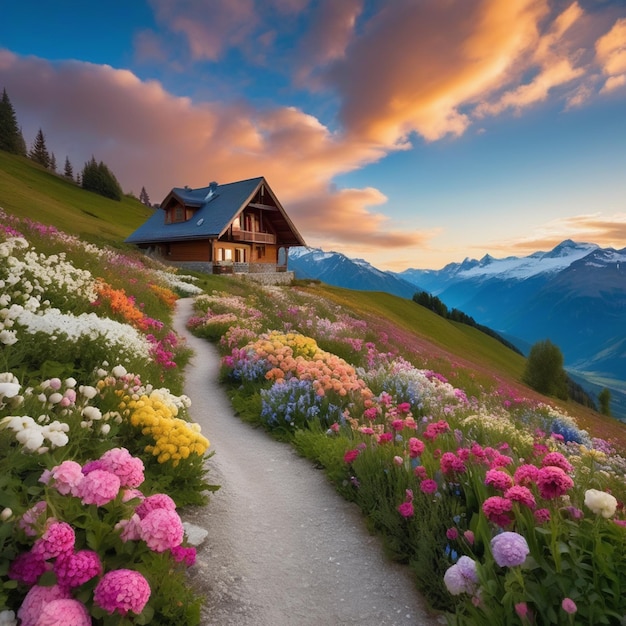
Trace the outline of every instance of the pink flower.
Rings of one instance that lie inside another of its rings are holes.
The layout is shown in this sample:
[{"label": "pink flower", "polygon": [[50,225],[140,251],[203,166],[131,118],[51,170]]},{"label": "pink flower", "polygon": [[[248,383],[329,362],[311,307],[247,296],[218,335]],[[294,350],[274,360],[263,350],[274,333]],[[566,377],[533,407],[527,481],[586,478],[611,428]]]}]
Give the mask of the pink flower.
[{"label": "pink flower", "polygon": [[173,499],[169,496],[167,494],[159,493],[147,497],[138,505],[135,511],[142,519],[149,513],[154,510],[161,509],[172,510],[172,511],[176,509],[176,505]]},{"label": "pink flower", "polygon": [[403,457],[397,455],[393,457],[393,461],[397,466],[401,466],[404,464],[404,460]]},{"label": "pink flower", "polygon": [[368,427],[361,427],[360,429],[359,427],[359,432],[369,435],[373,435],[375,431],[372,428]]},{"label": "pink flower", "polygon": [[115,448],[105,452],[100,459],[104,469],[118,476],[121,486],[135,488],[141,485],[144,480],[144,466],[143,461],[139,458],[133,457],[126,448]]},{"label": "pink flower", "polygon": [[69,591],[58,585],[50,586],[41,586],[35,585],[29,590],[17,612],[17,616],[20,620],[21,626],[36,626],[39,617],[45,605],[55,600],[66,599],[70,597]]},{"label": "pink flower", "polygon": [[74,461],[68,460],[55,467],[51,470],[52,486],[56,488],[61,494],[66,495],[71,494],[76,496],[77,488],[84,476],[82,472],[82,468],[80,464]]},{"label": "pink flower", "polygon": [[378,414],[378,410],[377,407],[370,407],[364,411],[363,416],[366,419],[372,421],[376,419]]},{"label": "pink flower", "polygon": [[101,506],[115,499],[119,492],[120,488],[120,479],[114,474],[108,471],[101,469],[95,469],[87,474],[79,485],[76,493],[80,497],[83,504],[93,504]]},{"label": "pink flower", "polygon": [[394,431],[400,431],[404,429],[405,425],[405,423],[403,419],[395,419],[397,420],[393,420],[391,425]]},{"label": "pink flower", "polygon": [[516,470],[514,474],[514,479],[517,484],[525,486],[530,486],[535,483],[539,472],[539,468],[534,465],[530,464],[524,464],[519,466]]},{"label": "pink flower", "polygon": [[40,576],[49,568],[41,554],[30,551],[27,552],[19,553],[15,559],[11,562],[8,573],[8,577],[30,586],[35,585],[38,581]]},{"label": "pink flower", "polygon": [[440,462],[440,466],[443,473],[447,475],[452,474],[458,474],[466,472],[466,467],[463,461],[452,452],[445,452],[441,457]]},{"label": "pink flower", "polygon": [[493,496],[484,500],[482,508],[487,518],[493,523],[501,527],[505,527],[512,523],[512,518],[510,514],[512,507],[512,503],[509,499],[498,496]]},{"label": "pink flower", "polygon": [[491,469],[486,471],[485,484],[493,486],[496,489],[500,491],[505,491],[513,485],[513,479],[510,475],[503,471],[498,469]]},{"label": "pink flower", "polygon": [[63,555],[56,559],[54,566],[54,571],[57,577],[58,583],[68,588],[78,587],[94,577],[100,575],[102,571],[102,567],[99,556],[96,552],[85,549],[69,555]]},{"label": "pink flower", "polygon": [[436,492],[438,488],[437,482],[432,479],[426,479],[421,481],[420,486],[420,490],[425,494],[432,494]]},{"label": "pink flower", "polygon": [[91,626],[92,622],[90,615],[85,606],[79,601],[71,598],[54,600],[44,605],[35,626]]},{"label": "pink flower", "polygon": [[71,553],[73,551],[75,542],[75,533],[73,528],[65,522],[61,522],[54,520],[48,525],[41,538],[37,539],[32,548],[32,552],[40,556],[45,560],[55,558],[63,554]]},{"label": "pink flower", "polygon": [[409,456],[413,459],[421,455],[424,451],[425,446],[423,441],[421,441],[416,437],[410,437],[409,440]]},{"label": "pink flower", "polygon": [[137,541],[141,539],[141,528],[139,515],[135,513],[130,519],[124,519],[120,521],[115,525],[115,529],[120,531],[120,539],[125,543],[129,541]]},{"label": "pink flower", "polygon": [[425,467],[421,465],[417,465],[414,470],[414,474],[417,478],[422,479],[422,480],[427,478],[427,471]]},{"label": "pink flower", "polygon": [[197,552],[195,547],[174,546],[170,551],[172,556],[176,562],[180,563],[183,562],[189,567],[194,565],[196,561]]},{"label": "pink flower", "polygon": [[122,502],[126,503],[131,500],[136,498],[140,500],[144,500],[144,495],[141,491],[137,489],[132,488],[130,489],[122,489]]},{"label": "pink flower", "polygon": [[458,530],[454,527],[452,527],[447,529],[446,534],[447,539],[451,540],[455,540],[457,539],[459,535]]},{"label": "pink flower", "polygon": [[515,604],[515,610],[518,616],[523,619],[527,617],[529,612],[528,606],[526,602],[523,602]]},{"label": "pink flower", "polygon": [[442,420],[435,423],[429,423],[426,428],[423,437],[429,440],[433,440],[439,435],[449,431],[450,427],[448,423]]},{"label": "pink flower", "polygon": [[408,518],[414,516],[414,507],[412,502],[408,501],[403,503],[398,506],[398,511],[403,517]]},{"label": "pink flower", "polygon": [[83,465],[82,470],[83,474],[88,474],[95,470],[101,470],[105,469],[104,465],[101,460],[92,460],[94,461],[89,461]]},{"label": "pink flower", "polygon": [[571,598],[567,597],[565,598],[564,598],[561,604],[562,608],[566,613],[571,614],[575,614],[577,611],[577,606]]},{"label": "pink flower", "polygon": [[503,496],[514,502],[516,502],[533,509],[536,505],[534,496],[528,488],[523,486],[515,485],[506,490]]},{"label": "pink flower", "polygon": [[120,569],[110,571],[104,575],[98,583],[94,591],[94,600],[95,604],[110,614],[117,613],[125,616],[129,611],[138,614],[142,612],[150,596],[151,591],[148,582],[139,572],[128,569]]},{"label": "pink flower", "polygon": [[26,535],[33,537],[39,534],[37,527],[42,527],[46,518],[47,504],[44,500],[38,502],[24,513],[17,526],[24,531]]},{"label": "pink flower", "polygon": [[536,480],[540,495],[545,499],[552,499],[564,495],[574,484],[572,479],[566,474],[564,470],[559,467],[553,466],[547,466],[540,469]]},{"label": "pink flower", "polygon": [[561,453],[557,452],[549,452],[542,460],[542,466],[555,466],[560,468],[567,473],[573,472],[573,467],[565,457]]},{"label": "pink flower", "polygon": [[411,407],[410,403],[406,402],[397,405],[397,408],[400,413],[407,413],[410,411]]},{"label": "pink flower", "polygon": [[491,461],[490,466],[492,469],[496,469],[508,466],[514,463],[512,458],[503,454],[497,453]]},{"label": "pink flower", "polygon": [[379,444],[384,444],[393,441],[393,433],[389,432],[384,432],[379,435],[377,440]]},{"label": "pink flower", "polygon": [[537,509],[534,513],[535,520],[540,524],[547,523],[550,519],[551,515],[549,509],[545,508],[540,508],[542,509]]},{"label": "pink flower", "polygon": [[345,463],[350,464],[359,456],[360,452],[360,451],[356,449],[352,449],[347,451],[344,455],[344,461]]},{"label": "pink flower", "polygon": [[147,514],[140,522],[140,533],[141,537],[147,544],[150,549],[156,552],[162,552],[178,545],[182,542],[184,534],[184,528],[177,512],[165,509],[157,509]]},{"label": "pink flower", "polygon": [[473,545],[475,538],[474,532],[470,530],[466,530],[463,534],[464,537],[467,542],[470,546]]}]

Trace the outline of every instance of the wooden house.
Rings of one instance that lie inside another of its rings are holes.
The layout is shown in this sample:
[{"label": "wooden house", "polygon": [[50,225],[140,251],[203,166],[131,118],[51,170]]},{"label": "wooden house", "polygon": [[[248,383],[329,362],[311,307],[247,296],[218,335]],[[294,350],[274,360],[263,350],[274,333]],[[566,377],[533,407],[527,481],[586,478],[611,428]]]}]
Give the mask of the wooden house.
[{"label": "wooden house", "polygon": [[246,273],[286,271],[288,247],[306,244],[263,176],[227,184],[210,183],[208,187],[193,189],[188,187],[172,189],[147,221],[128,237],[126,241],[175,264],[215,273]]}]

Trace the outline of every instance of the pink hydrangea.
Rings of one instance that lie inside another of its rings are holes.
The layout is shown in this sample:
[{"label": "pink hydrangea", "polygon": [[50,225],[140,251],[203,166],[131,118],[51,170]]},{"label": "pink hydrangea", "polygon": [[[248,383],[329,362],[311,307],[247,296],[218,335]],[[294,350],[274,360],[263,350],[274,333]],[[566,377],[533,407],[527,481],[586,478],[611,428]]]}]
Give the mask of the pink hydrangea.
[{"label": "pink hydrangea", "polygon": [[122,520],[116,524],[115,529],[120,531],[120,537],[123,542],[133,541],[137,541],[141,539],[141,532],[140,517],[135,513],[131,518]]},{"label": "pink hydrangea", "polygon": [[97,584],[93,596],[95,604],[110,614],[117,613],[125,616],[129,611],[138,614],[142,612],[150,596],[151,590],[148,582],[139,572],[128,569],[118,569],[106,573]]},{"label": "pink hydrangea", "polygon": [[109,471],[119,477],[121,486],[135,488],[140,486],[144,480],[144,466],[143,461],[139,458],[133,457],[126,448],[115,448],[105,452],[100,459],[104,469]]},{"label": "pink hydrangea", "polygon": [[71,598],[54,600],[44,605],[35,626],[91,626],[92,622],[90,615],[85,606],[79,601]]},{"label": "pink hydrangea", "polygon": [[89,461],[83,465],[82,470],[83,474],[87,475],[88,474],[95,470],[101,470],[106,469],[100,459],[96,460]]},{"label": "pink hydrangea", "polygon": [[516,470],[514,474],[514,478],[515,482],[519,485],[525,486],[529,486],[533,485],[536,481],[539,472],[539,468],[534,465],[530,464],[524,464],[519,466]]},{"label": "pink hydrangea", "polygon": [[114,474],[108,471],[100,469],[96,469],[85,475],[83,481],[78,485],[77,493],[83,504],[93,504],[101,506],[115,499],[119,492],[120,488],[120,479]]},{"label": "pink hydrangea", "polygon": [[196,548],[192,546],[186,547],[179,545],[172,548],[170,552],[174,560],[179,563],[183,562],[189,567],[195,564],[197,555]]},{"label": "pink hydrangea", "polygon": [[126,503],[130,500],[136,498],[142,500],[144,499],[144,494],[140,490],[132,488],[133,489],[122,489],[122,502]]},{"label": "pink hydrangea", "polygon": [[81,585],[102,573],[102,566],[99,555],[93,551],[85,549],[68,555],[63,555],[56,559],[54,566],[54,571],[57,577],[58,583],[69,588],[73,588]]},{"label": "pink hydrangea", "polygon": [[143,518],[150,512],[159,509],[174,510],[176,509],[176,505],[173,499],[166,494],[159,493],[147,497],[136,507],[135,512],[140,516],[138,517]]},{"label": "pink hydrangea", "polygon": [[445,475],[454,474],[458,474],[466,472],[466,467],[463,461],[458,456],[451,452],[446,452],[441,456],[440,463],[441,470]]},{"label": "pink hydrangea", "polygon": [[501,527],[505,527],[512,523],[512,518],[510,514],[513,504],[511,500],[498,496],[493,496],[484,500],[482,508],[485,515],[491,522]]},{"label": "pink hydrangea", "polygon": [[495,536],[491,541],[491,548],[494,559],[500,567],[510,567],[520,565],[524,563],[530,551],[526,539],[521,535],[515,532],[504,532]]},{"label": "pink hydrangea", "polygon": [[503,496],[514,502],[516,502],[533,509],[536,505],[535,499],[533,493],[526,487],[518,485],[515,485],[506,490]]},{"label": "pink hydrangea", "polygon": [[565,494],[574,484],[573,480],[566,474],[564,470],[556,466],[548,466],[540,468],[536,481],[541,497],[545,499],[551,499],[559,497]]},{"label": "pink hydrangea", "polygon": [[438,488],[438,485],[436,481],[432,479],[426,479],[421,481],[420,485],[420,489],[423,493],[428,494],[432,494],[436,492]]},{"label": "pink hydrangea", "polygon": [[75,533],[73,528],[67,523],[54,520],[47,526],[42,537],[36,540],[32,548],[32,552],[40,556],[45,560],[55,558],[61,555],[73,552],[75,541]]},{"label": "pink hydrangea", "polygon": [[16,558],[11,562],[8,573],[9,578],[16,580],[25,584],[31,586],[37,583],[41,575],[47,570],[48,566],[41,554],[29,551],[18,554]]},{"label": "pink hydrangea", "polygon": [[42,527],[46,517],[47,505],[46,501],[43,500],[38,502],[24,513],[17,526],[24,531],[26,535],[33,537],[39,534],[37,527]]},{"label": "pink hydrangea", "polygon": [[485,484],[491,486],[500,491],[505,491],[513,485],[513,479],[510,475],[503,471],[498,469],[491,469],[486,471]]},{"label": "pink hydrangea", "polygon": [[150,549],[156,552],[162,552],[178,545],[182,542],[184,534],[184,528],[177,512],[166,509],[157,509],[147,514],[140,522],[140,536],[147,544]]},{"label": "pink hydrangea", "polygon": [[78,486],[84,477],[81,465],[74,461],[68,460],[55,467],[51,471],[51,486],[55,487],[62,495],[76,495]]},{"label": "pink hydrangea", "polygon": [[58,585],[50,586],[41,586],[35,585],[29,590],[17,612],[17,617],[19,618],[21,626],[36,626],[39,618],[45,606],[55,600],[70,598],[70,594],[68,590]]},{"label": "pink hydrangea", "polygon": [[542,466],[555,466],[560,468],[567,473],[571,473],[573,470],[573,466],[569,462],[564,456],[564,455],[558,452],[549,452],[542,460]]}]

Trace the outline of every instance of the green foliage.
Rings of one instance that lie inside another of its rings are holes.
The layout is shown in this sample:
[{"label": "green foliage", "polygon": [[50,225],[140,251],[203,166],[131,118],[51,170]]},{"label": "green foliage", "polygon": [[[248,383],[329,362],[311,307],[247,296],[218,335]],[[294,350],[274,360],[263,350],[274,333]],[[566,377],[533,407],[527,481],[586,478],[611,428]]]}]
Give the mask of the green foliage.
[{"label": "green foliage", "polygon": [[600,404],[600,412],[604,415],[611,416],[610,404],[611,400],[611,394],[609,388],[603,388],[598,395],[598,400]]},{"label": "green foliage", "polygon": [[547,339],[536,343],[531,348],[523,375],[522,380],[538,392],[554,396],[561,399],[567,399],[567,377],[563,367],[563,355],[558,347]]},{"label": "green foliage", "polygon": [[82,185],[83,189],[94,192],[98,194],[116,201],[121,201],[123,194],[121,187],[116,177],[106,165],[101,161],[98,164],[93,156],[90,161],[85,164],[82,173]]},{"label": "green foliage", "polygon": [[26,153],[23,138],[19,129],[15,112],[5,88],[0,103],[0,150],[6,151],[13,154],[25,156]]}]

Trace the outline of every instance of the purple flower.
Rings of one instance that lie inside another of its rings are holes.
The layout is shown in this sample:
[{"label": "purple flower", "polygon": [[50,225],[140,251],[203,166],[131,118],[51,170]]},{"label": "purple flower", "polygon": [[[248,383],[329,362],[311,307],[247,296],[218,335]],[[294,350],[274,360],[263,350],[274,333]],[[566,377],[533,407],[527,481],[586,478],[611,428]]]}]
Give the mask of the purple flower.
[{"label": "purple flower", "polygon": [[9,578],[13,579],[31,586],[36,584],[42,574],[46,571],[48,567],[42,555],[31,551],[18,554],[16,558],[11,562],[8,573]]},{"label": "purple flower", "polygon": [[478,586],[478,575],[476,569],[476,562],[467,556],[461,556],[457,562],[449,568],[444,575],[444,582],[447,588],[452,595],[458,595],[462,593],[466,593],[473,595]]},{"label": "purple flower", "polygon": [[130,611],[136,614],[141,613],[150,597],[151,590],[148,582],[139,572],[127,569],[118,569],[106,573],[99,582],[94,591],[94,603],[110,614],[117,613],[124,616]]},{"label": "purple flower", "polygon": [[495,536],[491,541],[491,548],[493,556],[497,564],[501,567],[510,567],[523,564],[530,551],[526,539],[521,535],[515,532],[504,532]]}]

